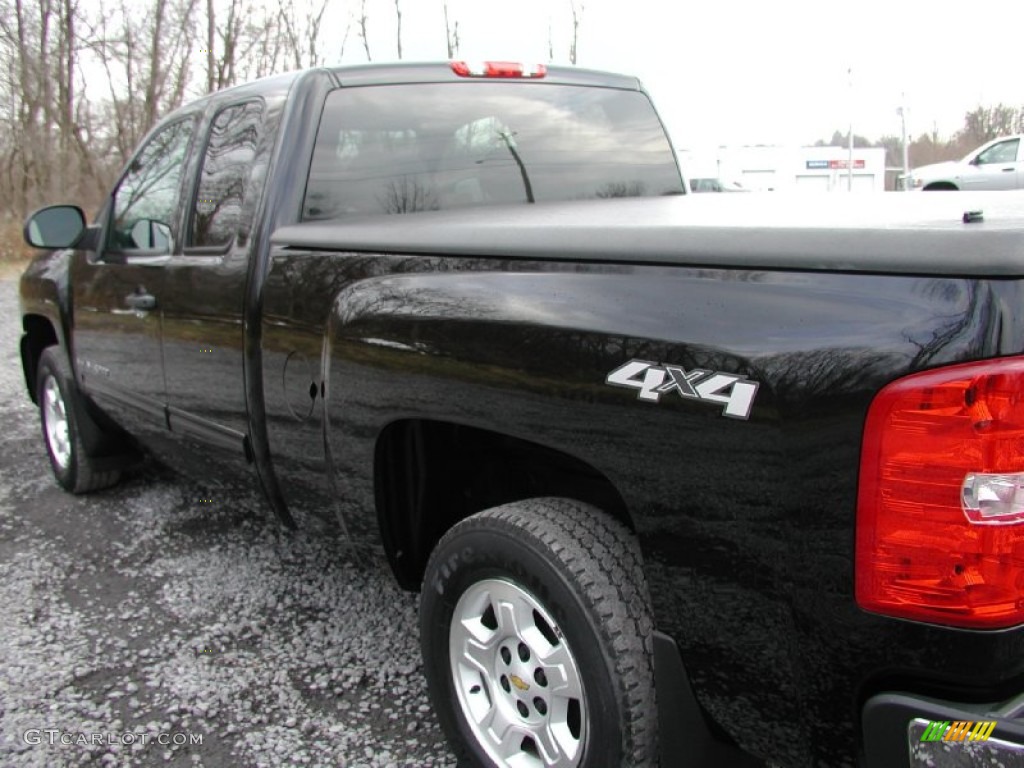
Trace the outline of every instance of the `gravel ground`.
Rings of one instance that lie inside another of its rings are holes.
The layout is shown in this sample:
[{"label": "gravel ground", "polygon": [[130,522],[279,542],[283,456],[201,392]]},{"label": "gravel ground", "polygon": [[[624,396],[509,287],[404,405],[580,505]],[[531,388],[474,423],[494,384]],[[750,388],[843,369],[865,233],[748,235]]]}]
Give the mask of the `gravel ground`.
[{"label": "gravel ground", "polygon": [[60,491],[50,476],[35,409],[24,394],[18,352],[16,281],[0,279],[0,667],[0,766],[88,766],[454,766],[427,700],[415,624],[416,597],[398,590],[384,569],[348,562],[336,543],[281,531],[252,489],[202,486],[153,465],[134,472],[113,491],[77,498]]},{"label": "gravel ground", "polygon": [[[383,569],[348,561],[336,542],[281,531],[253,489],[198,484],[154,465],[133,472],[116,489],[78,498],[60,491],[50,475],[35,408],[25,396],[19,360],[16,281],[0,272],[0,752],[0,766],[296,766],[455,766],[426,698],[415,624],[416,596],[401,592]],[[941,768],[1024,768],[1024,759],[998,757],[985,745],[916,744],[912,764]]]}]

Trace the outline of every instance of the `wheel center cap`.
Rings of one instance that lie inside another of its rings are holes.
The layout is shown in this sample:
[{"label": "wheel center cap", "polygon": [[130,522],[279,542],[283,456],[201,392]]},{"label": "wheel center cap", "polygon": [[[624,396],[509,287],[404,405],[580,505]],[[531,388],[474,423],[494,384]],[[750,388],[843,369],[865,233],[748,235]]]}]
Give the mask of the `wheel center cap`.
[{"label": "wheel center cap", "polygon": [[520,676],[513,674],[508,677],[514,687],[523,692],[529,690],[530,686]]}]

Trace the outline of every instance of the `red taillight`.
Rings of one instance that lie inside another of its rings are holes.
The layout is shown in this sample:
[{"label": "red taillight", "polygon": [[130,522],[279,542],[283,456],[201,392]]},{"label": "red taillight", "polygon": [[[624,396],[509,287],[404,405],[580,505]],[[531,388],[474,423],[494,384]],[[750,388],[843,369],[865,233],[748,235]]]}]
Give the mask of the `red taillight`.
[{"label": "red taillight", "polygon": [[908,376],[884,387],[871,404],[866,424],[861,458],[856,541],[856,599],[861,608],[886,615],[968,628],[1000,628],[1024,623],[1024,358],[1008,358],[952,366]]},{"label": "red taillight", "polygon": [[546,64],[537,64],[529,66],[516,62],[491,61],[474,63],[461,61],[452,61],[451,66],[454,73],[463,77],[508,78],[543,78],[546,74]]}]

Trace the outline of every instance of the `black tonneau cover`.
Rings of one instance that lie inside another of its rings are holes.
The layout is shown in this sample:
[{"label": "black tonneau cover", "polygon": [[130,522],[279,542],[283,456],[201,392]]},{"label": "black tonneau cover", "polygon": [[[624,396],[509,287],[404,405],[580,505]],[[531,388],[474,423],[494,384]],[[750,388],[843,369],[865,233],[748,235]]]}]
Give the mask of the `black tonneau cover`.
[{"label": "black tonneau cover", "polygon": [[[539,260],[618,262],[770,269],[1006,277],[1024,276],[1024,192],[964,193],[932,192],[812,195],[769,193],[688,195],[682,197],[603,200],[468,209],[302,223],[281,228],[272,236],[274,245],[298,249],[494,257]],[[964,223],[966,212],[974,212],[976,220]]]}]

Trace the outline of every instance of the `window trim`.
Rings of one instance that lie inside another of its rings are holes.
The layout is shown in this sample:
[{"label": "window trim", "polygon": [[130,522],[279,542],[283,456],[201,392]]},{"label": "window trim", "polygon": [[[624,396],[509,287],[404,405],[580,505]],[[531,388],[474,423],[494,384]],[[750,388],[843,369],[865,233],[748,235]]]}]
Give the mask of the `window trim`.
[{"label": "window trim", "polygon": [[[191,189],[184,227],[187,236],[182,239],[182,253],[187,256],[222,257],[230,252],[238,240],[237,231],[224,245],[192,245],[194,223],[197,212],[197,200],[199,195],[204,164],[212,139],[214,125],[218,117],[228,110],[256,103],[260,108],[259,132],[257,140],[257,150],[259,141],[263,138],[264,120],[266,113],[266,100],[258,96],[225,103],[217,107],[206,123],[201,150],[198,154],[191,184]],[[249,169],[250,176],[256,158]]]}]

